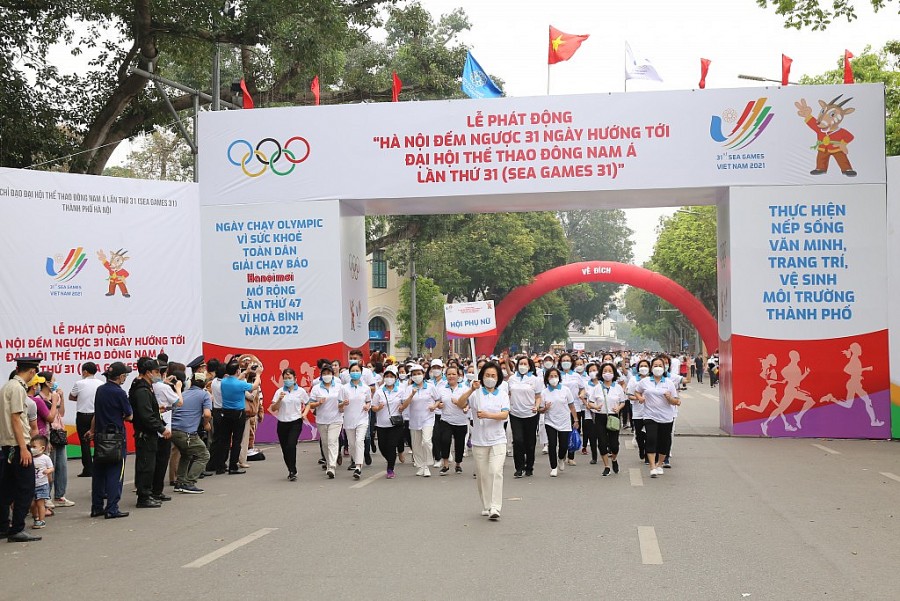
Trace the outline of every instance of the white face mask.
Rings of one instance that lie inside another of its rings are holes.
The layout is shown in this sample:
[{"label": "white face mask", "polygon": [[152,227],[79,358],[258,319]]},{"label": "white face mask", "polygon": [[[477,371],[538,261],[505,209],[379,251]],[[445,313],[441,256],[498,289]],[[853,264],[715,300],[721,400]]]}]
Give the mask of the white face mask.
[{"label": "white face mask", "polygon": [[491,389],[495,388],[497,384],[497,378],[491,377],[486,377],[483,379],[483,383],[486,388]]},{"label": "white face mask", "polygon": [[583,365],[580,365],[575,367],[575,372],[580,374],[584,372],[585,368]]},{"label": "white face mask", "polygon": [[526,364],[520,364],[518,367],[518,372],[522,375],[526,375],[529,371],[529,366]]},{"label": "white face mask", "polygon": [[548,382],[551,387],[556,387],[559,383],[559,378],[557,377],[552,377],[548,379]]},{"label": "white face mask", "polygon": [[473,372],[467,372],[466,375],[466,379],[469,381],[474,381],[475,379],[475,373]]},{"label": "white face mask", "polygon": [[412,375],[411,378],[414,383],[418,385],[422,384],[424,380],[424,375],[420,373],[415,373],[417,374]]},{"label": "white face mask", "polygon": [[432,379],[436,380],[442,377],[442,371],[439,369],[432,369],[430,373]]},{"label": "white face mask", "polygon": [[561,366],[564,371],[568,371],[572,368],[572,363],[569,361],[565,361],[561,363]]},{"label": "white face mask", "polygon": [[322,381],[326,384],[330,384],[333,380],[333,375],[329,374],[327,374],[322,376]]},{"label": "white face mask", "polygon": [[386,386],[391,387],[395,386],[396,380],[396,379],[392,377],[388,377],[383,379]]},{"label": "white face mask", "polygon": [[554,363],[553,362],[548,360],[543,362],[543,367],[548,370],[552,368],[554,365]]},{"label": "white face mask", "polygon": [[641,366],[638,370],[639,375],[643,376],[647,376],[649,373],[649,368],[645,366]]},{"label": "white face mask", "polygon": [[399,375],[399,379],[402,381],[404,381],[408,379],[408,374],[404,373]]},{"label": "white face mask", "polygon": [[662,377],[665,372],[665,371],[664,367],[656,366],[652,368],[652,372],[655,377]]},{"label": "white face mask", "polygon": [[589,377],[592,379],[594,379],[597,377],[597,373],[599,373],[595,370],[591,370],[589,373]]},{"label": "white face mask", "polygon": [[610,372],[604,372],[602,375],[603,380],[608,382],[613,380],[614,378],[614,374]]}]

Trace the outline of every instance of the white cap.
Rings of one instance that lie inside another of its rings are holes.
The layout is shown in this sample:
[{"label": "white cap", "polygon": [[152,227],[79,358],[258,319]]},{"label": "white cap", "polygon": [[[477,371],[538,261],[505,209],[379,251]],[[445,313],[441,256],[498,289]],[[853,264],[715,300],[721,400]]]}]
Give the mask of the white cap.
[{"label": "white cap", "polygon": [[442,360],[438,358],[439,359],[433,359],[430,364],[431,367],[438,367],[443,368],[444,366]]},{"label": "white cap", "polygon": [[411,372],[416,371],[420,371],[424,372],[424,367],[421,365],[417,363],[412,363],[408,365],[408,371]]},{"label": "white cap", "polygon": [[391,365],[387,367],[386,367],[384,371],[385,374],[391,373],[395,376],[399,375],[398,374],[398,370],[396,366],[395,365]]}]

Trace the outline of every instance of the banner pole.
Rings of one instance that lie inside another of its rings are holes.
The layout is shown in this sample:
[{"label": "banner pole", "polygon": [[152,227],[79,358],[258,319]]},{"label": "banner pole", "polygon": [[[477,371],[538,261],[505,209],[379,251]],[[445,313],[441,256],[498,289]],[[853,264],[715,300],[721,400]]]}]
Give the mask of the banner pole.
[{"label": "banner pole", "polygon": [[473,363],[477,361],[477,358],[475,352],[475,340],[474,338],[470,338],[470,350],[472,358]]},{"label": "banner pole", "polygon": [[547,95],[550,95],[550,64],[548,60],[547,69]]}]

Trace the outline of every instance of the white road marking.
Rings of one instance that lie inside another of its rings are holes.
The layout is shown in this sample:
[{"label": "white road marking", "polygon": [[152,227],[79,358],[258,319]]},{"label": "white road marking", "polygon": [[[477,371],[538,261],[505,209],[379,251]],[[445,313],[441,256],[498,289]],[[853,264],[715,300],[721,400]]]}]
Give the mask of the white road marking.
[{"label": "white road marking", "polygon": [[277,528],[263,528],[248,535],[202,557],[181,567],[185,568],[200,568],[216,560],[233,551],[277,530]]},{"label": "white road marking", "polygon": [[900,482],[900,476],[898,476],[892,473],[886,472],[880,472],[881,475],[895,481]]},{"label": "white road marking", "polygon": [[365,479],[358,482],[350,487],[352,489],[357,489],[362,488],[370,484],[376,480],[380,478],[385,478],[385,473],[376,473],[371,476]]},{"label": "white road marking", "polygon": [[632,486],[643,486],[642,476],[641,469],[637,468],[629,468],[630,482]]},{"label": "white road marking", "polygon": [[812,443],[812,446],[833,455],[837,455],[842,454],[838,451],[830,448],[826,446],[820,444]]},{"label": "white road marking", "polygon": [[655,528],[651,526],[638,526],[638,532],[642,561],[643,565],[660,565],[663,563]]}]

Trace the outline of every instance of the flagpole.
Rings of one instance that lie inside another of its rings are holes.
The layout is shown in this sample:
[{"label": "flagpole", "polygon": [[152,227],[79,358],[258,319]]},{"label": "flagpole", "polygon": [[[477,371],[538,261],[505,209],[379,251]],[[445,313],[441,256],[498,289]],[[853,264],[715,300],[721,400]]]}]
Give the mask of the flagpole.
[{"label": "flagpole", "polygon": [[550,95],[550,64],[548,59],[547,70],[547,95]]}]

